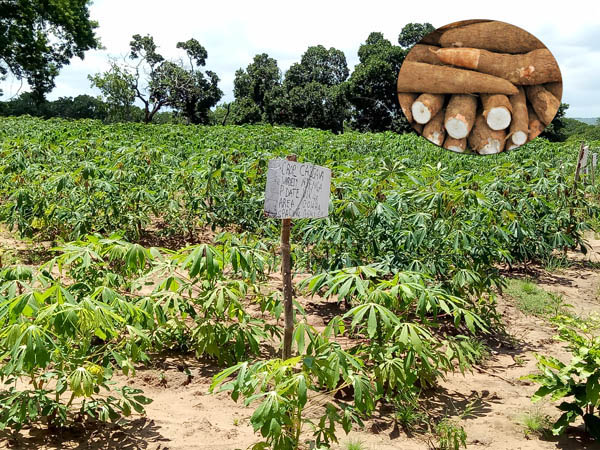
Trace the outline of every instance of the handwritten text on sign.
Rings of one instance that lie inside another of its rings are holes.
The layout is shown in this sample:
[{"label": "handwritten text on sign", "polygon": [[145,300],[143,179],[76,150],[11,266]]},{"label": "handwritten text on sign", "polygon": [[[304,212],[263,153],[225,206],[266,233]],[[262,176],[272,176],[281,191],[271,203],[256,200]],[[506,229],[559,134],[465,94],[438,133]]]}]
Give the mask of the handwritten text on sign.
[{"label": "handwritten text on sign", "polygon": [[265,213],[269,216],[277,218],[318,218],[327,216],[330,192],[331,170],[327,168],[306,163],[301,163],[280,159],[269,160],[265,198]]}]

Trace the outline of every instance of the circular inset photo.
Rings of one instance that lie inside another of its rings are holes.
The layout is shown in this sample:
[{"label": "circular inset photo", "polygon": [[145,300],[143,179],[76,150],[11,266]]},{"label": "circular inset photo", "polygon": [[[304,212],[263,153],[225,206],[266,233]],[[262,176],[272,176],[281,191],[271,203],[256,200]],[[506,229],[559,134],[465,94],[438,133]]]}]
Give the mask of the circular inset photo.
[{"label": "circular inset photo", "polygon": [[520,28],[504,22],[488,20],[466,20],[441,27],[426,36],[409,51],[400,69],[397,85],[398,98],[402,111],[415,131],[433,143],[446,149],[461,153],[492,154],[515,149],[537,137],[553,119],[559,108],[562,95],[562,81],[560,69],[552,53],[535,36]]}]

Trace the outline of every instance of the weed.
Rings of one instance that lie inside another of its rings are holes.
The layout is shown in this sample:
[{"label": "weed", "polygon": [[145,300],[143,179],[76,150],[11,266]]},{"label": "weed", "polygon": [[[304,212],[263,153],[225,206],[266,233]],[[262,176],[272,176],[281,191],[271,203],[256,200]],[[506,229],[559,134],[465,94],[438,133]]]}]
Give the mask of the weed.
[{"label": "weed", "polygon": [[349,440],[345,445],[345,449],[348,450],[365,450],[366,448],[363,442],[359,440]]},{"label": "weed", "polygon": [[546,259],[544,263],[545,269],[549,272],[553,272],[558,271],[569,268],[574,264],[570,261],[565,254],[561,253],[562,254],[552,254]]},{"label": "weed", "polygon": [[514,356],[514,362],[517,366],[522,367],[526,364],[526,360],[523,358],[518,356]]},{"label": "weed", "polygon": [[441,450],[458,450],[462,447],[466,448],[466,442],[467,436],[463,427],[456,422],[446,417],[439,422],[435,427],[434,431],[438,441],[437,448]]},{"label": "weed", "polygon": [[567,315],[572,305],[566,303],[562,295],[553,294],[542,289],[531,281],[525,280],[514,280],[509,280],[505,293],[516,300],[517,307],[524,313],[541,317],[555,317],[559,315]]},{"label": "weed", "polygon": [[238,418],[234,418],[233,421],[233,425],[237,427],[238,426],[240,425],[240,419]]},{"label": "weed", "polygon": [[524,433],[526,437],[541,437],[548,433],[552,424],[549,416],[543,413],[540,408],[535,407],[525,412],[518,416],[517,421],[523,428]]},{"label": "weed", "polygon": [[415,429],[418,425],[426,422],[427,418],[426,414],[420,410],[416,400],[415,401],[405,402],[396,402],[394,414],[394,418],[399,425],[401,425],[404,430],[410,431]]}]

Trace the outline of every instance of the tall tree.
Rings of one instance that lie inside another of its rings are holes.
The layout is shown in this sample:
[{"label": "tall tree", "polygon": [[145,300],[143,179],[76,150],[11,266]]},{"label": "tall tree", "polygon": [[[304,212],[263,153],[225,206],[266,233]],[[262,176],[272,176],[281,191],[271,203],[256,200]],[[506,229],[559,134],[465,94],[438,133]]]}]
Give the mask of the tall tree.
[{"label": "tall tree", "polygon": [[92,84],[100,89],[112,111],[128,112],[137,98],[144,106],[144,122],[149,124],[161,108],[168,106],[178,111],[190,123],[207,123],[209,109],[215,105],[222,96],[222,92],[218,87],[219,77],[212,71],[201,72],[198,68],[206,64],[207,51],[196,39],[178,43],[176,47],[185,50],[189,63],[168,61],[159,53],[152,37],[148,35],[143,37],[136,34],[130,43],[129,60],[133,61],[133,65],[124,63],[120,64],[113,61],[108,71],[89,77]]},{"label": "tall tree", "polygon": [[280,90],[274,89],[269,98],[273,98],[275,93],[279,99],[273,113],[278,122],[288,123],[301,127],[313,127],[331,130],[335,132],[342,132],[344,121],[348,115],[349,105],[347,99],[347,80],[349,72],[345,56],[342,51],[332,48],[328,49],[319,45],[308,48],[302,57],[300,62],[293,64],[286,73],[284,81]]},{"label": "tall tree", "polygon": [[232,105],[232,121],[235,123],[250,123],[263,121],[272,123],[274,120],[272,110],[267,103],[273,90],[281,85],[281,72],[275,59],[269,57],[266,53],[255,55],[253,62],[247,66],[246,70],[240,69],[236,71],[234,82],[234,91],[235,101]]},{"label": "tall tree", "polygon": [[212,71],[201,72],[200,68],[206,65],[207,51],[195,38],[184,42],[179,42],[176,47],[185,50],[190,64],[186,67],[183,63],[176,64],[171,62],[164,63],[160,69],[161,81],[167,92],[168,99],[167,104],[179,111],[186,119],[188,123],[197,124],[208,124],[210,108],[216,105],[223,95],[218,86],[220,80],[217,74]]},{"label": "tall tree", "polygon": [[163,56],[157,53],[157,47],[150,35],[142,36],[136,33],[130,42],[130,52],[128,58],[133,64],[112,62],[109,70],[103,73],[88,77],[94,86],[98,88],[106,98],[106,102],[111,106],[111,116],[116,120],[123,114],[122,121],[130,111],[136,98],[144,105],[144,122],[149,123],[157,112],[167,103],[167,93],[159,70],[164,61]]},{"label": "tall tree", "polygon": [[361,45],[358,52],[359,60],[349,80],[349,100],[353,106],[351,123],[354,128],[363,131],[379,131],[392,130],[398,132],[409,132],[411,128],[402,114],[397,99],[396,84],[400,67],[410,47],[416,43],[427,34],[435,29],[429,24],[411,24],[404,26],[398,38],[399,46],[393,44],[384,37],[382,33],[374,32],[369,35],[365,43]]},{"label": "tall tree", "polygon": [[89,13],[90,0],[64,0],[58,1],[36,0],[1,0],[0,5],[0,79],[4,79],[9,71],[18,79],[25,79],[31,87],[38,102],[55,86],[55,79],[62,67],[69,64],[71,58],[75,56],[83,59],[85,51],[100,48],[100,42],[93,30],[98,27],[95,21],[90,20]]}]

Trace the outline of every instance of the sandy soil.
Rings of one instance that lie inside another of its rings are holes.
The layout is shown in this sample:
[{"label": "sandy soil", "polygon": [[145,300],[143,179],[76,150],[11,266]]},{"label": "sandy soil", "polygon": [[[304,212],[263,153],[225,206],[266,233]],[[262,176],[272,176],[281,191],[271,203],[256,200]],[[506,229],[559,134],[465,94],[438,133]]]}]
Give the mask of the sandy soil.
[{"label": "sandy soil", "polygon": [[[119,376],[117,381],[141,388],[154,402],[147,406],[147,417],[137,417],[117,425],[106,425],[100,428],[76,426],[59,434],[50,435],[43,429],[26,430],[16,437],[0,432],[0,448],[81,449],[138,449],[161,450],[206,449],[246,449],[258,440],[248,420],[253,409],[232,401],[226,393],[210,395],[208,389],[212,376],[219,370],[215,366],[192,357],[164,356],[153,360],[153,368],[141,369],[132,381]],[[562,346],[551,338],[555,331],[545,320],[521,313],[508,298],[499,298],[499,308],[507,327],[509,338],[493,343],[490,357],[478,368],[465,375],[451,373],[426,399],[425,403],[430,413],[440,417],[444,415],[457,418],[466,429],[469,449],[600,449],[600,445],[589,441],[577,427],[561,438],[527,437],[518,422],[520,415],[537,407],[552,418],[559,416],[553,404],[533,405],[529,398],[537,387],[519,378],[535,371],[534,352],[547,353],[566,361],[570,357]],[[591,253],[586,256],[570,254],[571,268],[548,272],[538,267],[527,269],[544,289],[562,294],[578,314],[585,315],[600,310],[600,241],[590,236]],[[387,411],[378,411],[362,430],[355,429],[347,437],[340,431],[340,449],[345,449],[348,442],[362,442],[362,449],[400,449],[415,450],[432,448],[434,441],[425,433],[408,434],[396,426]],[[316,326],[323,325],[331,311],[319,304],[319,299],[303,299],[311,320]],[[2,232],[0,244],[6,251],[8,244],[25,251],[25,247]],[[189,378],[183,370],[185,365],[193,376]],[[460,419],[468,406],[471,412]]]}]

